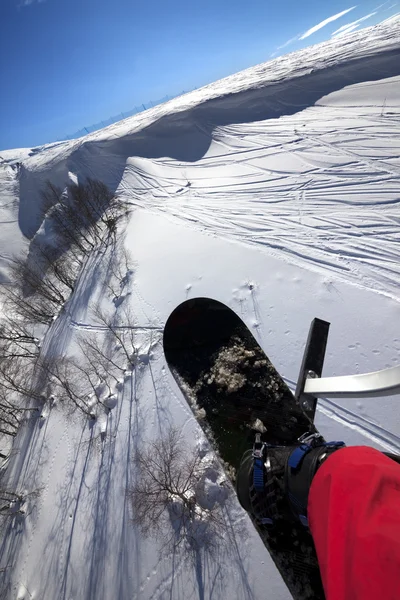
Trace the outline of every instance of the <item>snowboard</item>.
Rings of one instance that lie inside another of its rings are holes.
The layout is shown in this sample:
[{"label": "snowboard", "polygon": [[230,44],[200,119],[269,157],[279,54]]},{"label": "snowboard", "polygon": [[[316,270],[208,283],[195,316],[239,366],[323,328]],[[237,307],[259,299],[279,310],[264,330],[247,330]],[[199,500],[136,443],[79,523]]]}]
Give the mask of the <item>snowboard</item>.
[{"label": "snowboard", "polygon": [[[261,433],[261,440],[272,444],[287,445],[295,443],[306,432],[317,433],[312,417],[303,410],[300,401],[296,399],[247,327],[234,311],[218,301],[206,298],[189,299],[177,307],[168,318],[164,331],[163,342],[165,357],[172,374],[208,438],[219,455],[233,484],[243,453],[253,447],[256,432]],[[263,525],[252,519],[253,523],[294,599],[299,600],[324,600],[324,594],[313,541],[310,532],[300,524]]]}]

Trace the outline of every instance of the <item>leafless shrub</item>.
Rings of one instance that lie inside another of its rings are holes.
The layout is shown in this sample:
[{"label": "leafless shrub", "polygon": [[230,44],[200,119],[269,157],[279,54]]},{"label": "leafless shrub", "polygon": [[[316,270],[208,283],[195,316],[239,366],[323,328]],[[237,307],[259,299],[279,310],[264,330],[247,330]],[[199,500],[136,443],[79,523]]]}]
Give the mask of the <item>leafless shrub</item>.
[{"label": "leafless shrub", "polygon": [[93,416],[93,397],[96,390],[85,368],[71,358],[67,357],[53,359],[42,359],[37,366],[41,373],[42,379],[48,382],[53,395],[63,404],[83,412],[87,416]]},{"label": "leafless shrub", "polygon": [[74,246],[70,247],[67,251],[60,254],[60,250],[56,249],[51,246],[45,246],[36,244],[34,248],[37,263],[39,263],[38,268],[42,279],[46,280],[50,280],[51,285],[55,285],[64,290],[63,294],[71,294],[74,290],[76,281],[83,263],[83,258],[78,249]]},{"label": "leafless shrub", "polygon": [[43,401],[43,397],[35,383],[33,375],[34,373],[35,364],[31,356],[13,355],[0,359],[0,432],[9,436],[15,436],[20,426],[29,415],[33,412],[37,412],[38,408],[31,405],[31,401],[34,400],[41,405]]},{"label": "leafless shrub", "polygon": [[1,289],[2,301],[7,311],[20,321],[32,325],[38,323],[49,325],[66,301],[71,293],[73,270],[68,261],[63,266],[60,259],[51,264],[48,255],[45,262],[40,254],[30,255],[26,260],[21,257],[14,258],[10,269],[11,283]]},{"label": "leafless shrub", "polygon": [[79,214],[76,214],[76,207],[72,206],[69,200],[68,188],[64,191],[47,180],[45,188],[42,191],[42,199],[43,215],[46,220],[52,224],[53,228],[60,240],[60,244],[69,246],[76,246],[80,252],[85,253],[93,249],[94,245],[89,236],[86,235]]},{"label": "leafless shrub", "polygon": [[[77,278],[85,258],[91,250],[111,246],[117,249],[116,230],[118,222],[125,214],[126,208],[121,199],[111,193],[103,183],[89,179],[84,184],[68,186],[64,191],[48,182],[42,194],[42,214],[58,237],[57,247],[46,244],[37,239],[31,244],[28,259],[14,258],[10,272],[11,283],[2,287],[0,300],[7,318],[0,323],[0,432],[14,436],[29,411],[38,410],[31,407],[31,399],[43,403],[44,397],[39,391],[46,386],[50,387],[61,402],[81,411],[86,415],[93,416],[93,404],[100,403],[98,387],[106,385],[110,397],[119,376],[134,357],[133,333],[129,326],[121,327],[115,318],[100,312],[98,317],[104,321],[105,341],[91,335],[80,341],[82,356],[75,360],[67,357],[50,360],[40,355],[40,343],[33,333],[38,325],[49,326],[74,291]],[[120,278],[119,285],[121,291],[128,268],[128,254],[123,254],[124,262],[119,265],[120,252],[112,251],[113,265],[112,276]]]},{"label": "leafless shrub", "polygon": [[96,247],[115,239],[118,221],[126,214],[127,207],[121,198],[112,193],[104,183],[89,178],[83,183],[70,185],[63,191],[48,181],[42,195],[43,210],[54,225],[56,231],[68,244],[77,246],[81,252],[87,252]]},{"label": "leafless shrub", "polygon": [[55,205],[59,203],[62,193],[62,189],[55,185],[49,180],[47,180],[45,185],[41,192],[41,210],[42,220],[44,220],[49,212]]},{"label": "leafless shrub", "polygon": [[125,308],[117,314],[111,314],[99,307],[96,307],[93,312],[98,323],[103,327],[105,332],[114,343],[117,350],[123,354],[128,366],[134,366],[136,361],[136,354],[134,328],[134,321],[132,313],[129,308]]},{"label": "leafless shrub", "polygon": [[209,463],[205,463],[199,450],[189,450],[176,429],[171,428],[157,441],[138,451],[134,463],[137,469],[135,482],[128,492],[132,510],[132,519],[145,536],[152,536],[162,541],[162,551],[170,552],[180,548],[188,554],[202,550],[211,551],[219,546],[228,533],[222,505],[228,495],[228,489],[221,486],[217,497],[207,494],[205,487],[205,478],[210,467]]},{"label": "leafless shrub", "polygon": [[34,359],[38,356],[39,350],[39,341],[35,336],[33,332],[33,328],[23,321],[11,313],[8,313],[6,318],[0,321],[0,355],[1,359],[25,358],[30,358]]},{"label": "leafless shrub", "polygon": [[124,291],[129,282],[129,280],[133,273],[133,261],[130,252],[123,246],[116,245],[115,251],[111,253],[106,274],[107,279],[105,285],[108,292],[115,305],[118,305],[123,297]]},{"label": "leafless shrub", "polygon": [[40,495],[42,491],[42,487],[29,492],[18,492],[7,488],[0,484],[0,517],[19,515],[24,516],[27,514],[28,502],[37,499]]},{"label": "leafless shrub", "polygon": [[39,354],[39,341],[33,334],[33,329],[11,312],[6,312],[6,317],[0,321],[0,433],[9,436],[15,436],[20,426],[30,413],[38,409],[30,406],[30,399],[40,400],[40,396],[33,382],[33,374],[34,366]]},{"label": "leafless shrub", "polygon": [[7,436],[15,437],[21,424],[21,412],[18,407],[15,406],[4,393],[4,389],[0,388],[0,434]]},{"label": "leafless shrub", "polygon": [[12,260],[11,273],[13,282],[21,289],[24,296],[29,296],[34,295],[43,299],[56,307],[65,303],[67,297],[59,281],[55,278],[50,276],[46,276],[38,261],[30,257],[26,260],[21,257],[17,257]]},{"label": "leafless shrub", "polygon": [[0,389],[5,394],[8,392],[15,392],[19,395],[34,399],[41,400],[42,397],[39,391],[35,389],[33,374],[34,374],[35,364],[30,358],[26,359],[22,357],[16,357],[0,360]]},{"label": "leafless shrub", "polygon": [[10,311],[19,319],[30,325],[40,324],[48,326],[53,320],[55,313],[55,308],[53,303],[47,299],[40,296],[35,296],[26,297],[20,287],[12,283],[1,288],[0,293],[3,306],[6,313]]},{"label": "leafless shrub", "polygon": [[[108,343],[103,339],[99,339],[99,335],[89,335],[79,338],[78,343],[84,357],[84,361],[86,369],[91,375],[102,382],[106,382],[110,379],[117,383],[119,374],[120,377],[124,372],[126,368],[126,364],[120,351],[112,344]],[[108,383],[106,384],[111,394],[111,389]]]}]

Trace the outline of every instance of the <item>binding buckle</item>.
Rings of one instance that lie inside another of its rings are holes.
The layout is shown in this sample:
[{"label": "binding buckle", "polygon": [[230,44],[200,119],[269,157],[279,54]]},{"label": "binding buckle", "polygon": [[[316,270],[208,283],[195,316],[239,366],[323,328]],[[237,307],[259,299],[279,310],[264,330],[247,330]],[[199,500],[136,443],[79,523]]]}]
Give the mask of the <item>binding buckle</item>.
[{"label": "binding buckle", "polygon": [[298,442],[302,443],[300,444],[305,444],[310,445],[313,447],[320,446],[323,438],[321,434],[317,433],[306,432],[301,436],[298,438]]},{"label": "binding buckle", "polygon": [[260,433],[256,433],[256,438],[253,447],[253,457],[254,461],[253,468],[253,481],[254,487],[257,492],[264,492],[264,450],[266,446],[266,443],[262,442]]},{"label": "binding buckle", "polygon": [[253,447],[253,457],[256,458],[263,458],[263,454],[264,448],[266,445],[265,443],[261,441],[261,435],[260,433],[256,433],[256,438]]}]

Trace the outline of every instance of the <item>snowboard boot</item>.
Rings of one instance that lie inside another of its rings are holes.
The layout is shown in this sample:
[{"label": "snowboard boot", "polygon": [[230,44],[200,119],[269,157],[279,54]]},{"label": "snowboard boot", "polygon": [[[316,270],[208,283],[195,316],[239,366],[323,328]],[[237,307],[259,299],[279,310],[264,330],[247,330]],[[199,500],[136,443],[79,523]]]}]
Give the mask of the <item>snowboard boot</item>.
[{"label": "snowboard boot", "polygon": [[273,446],[262,442],[260,434],[256,434],[256,439],[253,450],[248,450],[243,456],[237,475],[237,494],[240,503],[245,510],[253,515],[260,524],[273,526],[281,519],[293,522],[300,522],[308,528],[307,507],[309,490],[314,476],[318,469],[330,455],[345,446],[344,442],[324,442],[322,437],[318,434],[306,434],[300,438],[296,446]]}]

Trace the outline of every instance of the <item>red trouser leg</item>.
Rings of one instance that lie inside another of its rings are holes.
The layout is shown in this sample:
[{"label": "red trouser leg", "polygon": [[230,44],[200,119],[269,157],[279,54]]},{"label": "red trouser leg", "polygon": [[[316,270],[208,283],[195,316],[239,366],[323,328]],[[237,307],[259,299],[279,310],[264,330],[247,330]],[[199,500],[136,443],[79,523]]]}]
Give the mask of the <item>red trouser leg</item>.
[{"label": "red trouser leg", "polygon": [[308,508],[309,525],[315,543],[322,579],[327,600],[400,600],[400,465],[376,450],[366,447],[348,447],[337,451],[323,463],[315,476],[310,489]]}]

